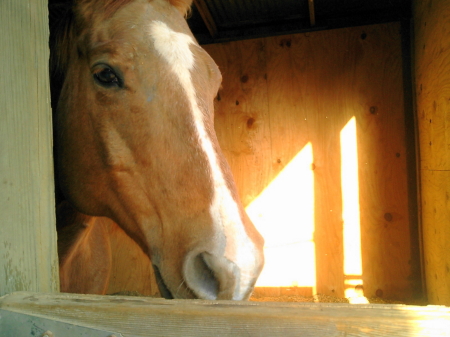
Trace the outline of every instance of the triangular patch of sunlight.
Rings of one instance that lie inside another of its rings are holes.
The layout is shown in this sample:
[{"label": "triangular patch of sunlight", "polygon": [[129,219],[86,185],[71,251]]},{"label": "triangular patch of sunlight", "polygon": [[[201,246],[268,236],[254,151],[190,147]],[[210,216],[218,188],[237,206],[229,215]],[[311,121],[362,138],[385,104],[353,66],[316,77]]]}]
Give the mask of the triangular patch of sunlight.
[{"label": "triangular patch of sunlight", "polygon": [[291,161],[254,201],[250,203],[246,209],[249,216],[265,239],[265,266],[257,283],[256,287],[311,287],[315,289],[316,282],[314,232],[314,176],[311,168],[313,161],[313,152],[311,143],[308,143]]}]

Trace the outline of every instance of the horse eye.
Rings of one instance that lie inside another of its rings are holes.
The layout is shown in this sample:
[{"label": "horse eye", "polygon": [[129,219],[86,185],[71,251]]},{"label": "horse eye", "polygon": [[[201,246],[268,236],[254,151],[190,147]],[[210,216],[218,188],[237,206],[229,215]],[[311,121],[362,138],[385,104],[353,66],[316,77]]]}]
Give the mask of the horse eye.
[{"label": "horse eye", "polygon": [[107,67],[104,67],[98,71],[94,73],[94,77],[97,82],[98,83],[103,86],[108,88],[113,87],[121,87],[121,82],[117,75],[116,74],[111,68]]}]

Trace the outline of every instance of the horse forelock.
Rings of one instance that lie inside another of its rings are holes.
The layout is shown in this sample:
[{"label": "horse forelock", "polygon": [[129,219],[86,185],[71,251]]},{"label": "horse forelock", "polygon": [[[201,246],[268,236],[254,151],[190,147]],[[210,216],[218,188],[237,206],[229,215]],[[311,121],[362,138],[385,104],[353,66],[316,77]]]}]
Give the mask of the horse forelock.
[{"label": "horse forelock", "polygon": [[77,43],[77,38],[90,30],[96,20],[109,19],[116,11],[134,0],[107,0],[103,1],[95,0],[68,0],[64,1],[58,0],[49,0],[49,11],[51,20],[50,33],[50,48],[51,52],[50,65],[50,71],[53,76],[60,76],[64,77],[73,50],[73,46]]},{"label": "horse forelock", "polygon": [[[63,80],[72,51],[73,52],[72,48],[77,38],[87,32],[91,28],[95,21],[107,19],[111,17],[120,9],[134,0],[49,0],[50,30],[50,48],[51,52],[50,65],[50,71],[52,76]],[[193,0],[166,0],[173,6],[177,8],[183,15],[187,15]],[[153,0],[148,0],[148,2],[153,2]]]},{"label": "horse forelock", "polygon": [[193,1],[194,0],[169,0],[169,2],[181,12],[185,16],[189,14],[191,5]]}]

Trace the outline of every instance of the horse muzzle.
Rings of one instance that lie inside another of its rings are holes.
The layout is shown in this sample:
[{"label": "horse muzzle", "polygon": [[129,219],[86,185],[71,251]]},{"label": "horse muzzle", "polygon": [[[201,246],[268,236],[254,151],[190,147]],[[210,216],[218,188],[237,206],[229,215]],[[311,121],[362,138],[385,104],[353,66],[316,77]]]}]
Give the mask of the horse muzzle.
[{"label": "horse muzzle", "polygon": [[244,268],[236,263],[223,256],[219,256],[206,252],[197,253],[191,252],[186,258],[183,266],[182,275],[183,281],[178,282],[179,286],[175,286],[165,281],[158,267],[154,264],[153,266],[158,287],[162,296],[167,299],[180,298],[195,298],[211,300],[246,300],[250,297],[257,279],[263,267],[263,256],[259,257],[254,261],[256,262],[249,271],[248,264]]},{"label": "horse muzzle", "polygon": [[199,298],[211,300],[221,299],[222,300],[245,300],[249,298],[253,290],[254,286],[263,266],[263,261],[259,261],[260,257],[254,258],[251,267],[248,263],[244,266],[232,261],[224,256],[220,256],[205,252],[200,253],[193,253],[188,255],[185,261],[183,269],[183,274],[186,284],[193,293]]}]

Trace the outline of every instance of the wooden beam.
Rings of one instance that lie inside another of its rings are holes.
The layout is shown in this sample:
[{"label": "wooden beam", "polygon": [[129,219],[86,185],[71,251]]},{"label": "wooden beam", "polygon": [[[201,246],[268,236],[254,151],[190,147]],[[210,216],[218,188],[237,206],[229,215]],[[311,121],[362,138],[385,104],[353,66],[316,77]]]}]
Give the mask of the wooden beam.
[{"label": "wooden beam", "polygon": [[195,0],[193,1],[203,20],[210,34],[213,38],[217,36],[217,32],[218,33],[216,24],[205,2],[205,0]]},{"label": "wooden beam", "polygon": [[[0,309],[6,310],[23,315],[28,315],[95,329],[111,331],[126,336],[297,336],[450,336],[450,308],[433,306],[429,307],[372,304],[359,305],[328,303],[279,303],[185,300],[170,300],[150,298],[64,294],[45,294],[21,292],[8,295],[0,299]],[[0,336],[6,336],[5,331],[9,332],[8,336],[19,336],[13,331],[16,327],[11,322],[0,318]],[[52,329],[48,325],[45,329]]]},{"label": "wooden beam", "polygon": [[53,292],[59,290],[59,282],[55,212],[51,114],[48,65],[49,56],[48,39],[48,0],[0,0],[0,7],[0,103],[0,213],[2,218],[0,226],[0,295],[20,290]]},{"label": "wooden beam", "polygon": [[423,251],[427,293],[430,303],[437,304],[450,305],[450,236],[450,109],[450,62],[450,35],[444,30],[450,27],[450,3],[444,0],[434,1],[429,0],[421,1],[415,0],[413,4],[414,20],[414,56],[415,74],[416,110],[418,123],[420,154],[421,198]]},{"label": "wooden beam", "polygon": [[314,27],[316,23],[315,14],[315,9],[314,0],[308,0],[309,8],[310,23],[311,27]]}]

